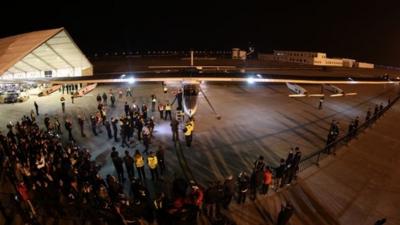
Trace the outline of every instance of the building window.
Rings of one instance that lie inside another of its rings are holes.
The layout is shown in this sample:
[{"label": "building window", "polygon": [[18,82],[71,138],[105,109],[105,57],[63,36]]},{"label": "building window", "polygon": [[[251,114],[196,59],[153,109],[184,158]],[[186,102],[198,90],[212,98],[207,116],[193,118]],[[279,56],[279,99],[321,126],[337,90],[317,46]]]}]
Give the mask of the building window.
[{"label": "building window", "polygon": [[51,70],[49,71],[44,71],[44,73],[45,77],[49,78],[52,77],[52,71]]}]

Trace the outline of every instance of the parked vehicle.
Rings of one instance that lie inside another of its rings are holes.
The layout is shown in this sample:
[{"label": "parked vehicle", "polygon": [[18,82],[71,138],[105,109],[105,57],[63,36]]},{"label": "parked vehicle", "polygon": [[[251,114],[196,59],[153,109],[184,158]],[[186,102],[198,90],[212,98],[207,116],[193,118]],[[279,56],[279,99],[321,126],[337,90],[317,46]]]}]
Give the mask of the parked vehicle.
[{"label": "parked vehicle", "polygon": [[18,96],[20,96],[16,93],[9,93],[11,94],[7,94],[7,95],[4,99],[4,103],[16,103],[18,100]]},{"label": "parked vehicle", "polygon": [[23,102],[29,99],[29,95],[25,92],[21,92],[18,96],[18,102]]},{"label": "parked vehicle", "polygon": [[0,103],[4,103],[4,100],[6,96],[4,92],[0,92]]}]

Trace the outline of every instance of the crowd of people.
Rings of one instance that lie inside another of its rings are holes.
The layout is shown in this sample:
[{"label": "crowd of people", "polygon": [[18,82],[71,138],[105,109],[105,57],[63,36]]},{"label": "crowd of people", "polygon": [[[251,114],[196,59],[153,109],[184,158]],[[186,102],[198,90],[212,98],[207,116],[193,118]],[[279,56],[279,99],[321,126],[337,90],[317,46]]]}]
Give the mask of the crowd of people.
[{"label": "crowd of people", "polygon": [[[338,139],[340,132],[340,124],[337,120],[332,120],[330,126],[327,138],[325,150],[326,153],[330,154],[335,144]],[[364,122],[366,126],[368,126],[376,120],[383,112],[384,108],[383,103],[380,103],[375,105],[373,113],[371,112],[371,108],[368,108],[365,118]],[[347,132],[345,135],[345,141],[349,141],[353,138],[357,136],[357,134],[360,124],[360,120],[359,116],[357,116],[349,122]],[[388,105],[386,106],[389,106],[390,102],[390,98],[388,101]]]},{"label": "crowd of people", "polygon": [[[24,220],[34,224],[34,218],[45,217],[68,217],[81,222],[89,221],[93,224],[100,224],[105,222],[109,224],[139,224],[145,221],[151,223],[156,220],[158,224],[191,224],[196,218],[199,201],[193,192],[196,188],[195,184],[190,185],[183,179],[176,178],[173,184],[173,193],[157,193],[151,197],[147,185],[146,177],[143,170],[144,158],[138,150],[132,158],[127,150],[123,158],[119,156],[115,148],[111,151],[111,157],[119,178],[108,174],[104,179],[99,173],[99,166],[92,160],[89,149],[79,147],[73,140],[67,144],[63,143],[53,122],[45,122],[45,128],[40,128],[35,118],[24,116],[19,122],[7,124],[8,134],[0,134],[0,150],[2,166],[2,172],[16,191],[20,200],[21,210]],[[147,157],[147,164],[153,179],[158,180],[158,169],[161,175],[166,171],[161,147],[156,154],[151,152]],[[125,179],[122,166],[124,163],[130,185],[130,191],[125,193],[123,183]]]}]

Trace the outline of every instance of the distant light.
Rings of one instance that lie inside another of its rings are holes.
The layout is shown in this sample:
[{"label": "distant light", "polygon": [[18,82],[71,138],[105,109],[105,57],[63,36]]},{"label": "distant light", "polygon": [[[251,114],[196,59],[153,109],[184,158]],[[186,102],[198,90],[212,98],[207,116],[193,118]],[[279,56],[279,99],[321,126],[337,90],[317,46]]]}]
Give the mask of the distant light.
[{"label": "distant light", "polygon": [[262,75],[260,74],[255,75],[259,78],[262,78]]},{"label": "distant light", "polygon": [[247,77],[247,81],[250,85],[251,84],[255,83],[255,81],[253,77],[249,77],[248,79]]},{"label": "distant light", "polygon": [[121,78],[123,78],[127,75],[123,74],[122,73]]},{"label": "distant light", "polygon": [[132,84],[135,83],[135,78],[131,77],[129,78],[128,79],[128,83]]}]

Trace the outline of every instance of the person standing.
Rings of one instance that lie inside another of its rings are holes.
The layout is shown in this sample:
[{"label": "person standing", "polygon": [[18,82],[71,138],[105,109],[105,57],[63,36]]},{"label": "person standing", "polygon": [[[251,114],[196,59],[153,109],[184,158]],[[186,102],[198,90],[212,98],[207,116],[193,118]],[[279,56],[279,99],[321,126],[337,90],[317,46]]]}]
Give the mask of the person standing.
[{"label": "person standing", "polygon": [[65,98],[62,96],[60,99],[62,108],[62,112],[65,113]]},{"label": "person standing", "polygon": [[170,223],[165,219],[168,217],[167,206],[167,200],[164,193],[163,192],[158,194],[157,195],[157,196],[153,203],[154,203],[155,212],[156,216],[156,220],[158,225],[166,225]]},{"label": "person standing", "polygon": [[151,151],[149,157],[148,155],[147,162],[148,166],[151,173],[152,179],[153,181],[157,181],[159,180],[158,167],[158,160],[156,155]]},{"label": "person standing", "polygon": [[39,109],[38,105],[36,101],[34,101],[34,106],[36,111],[36,115],[39,116]]},{"label": "person standing", "polygon": [[125,119],[122,121],[120,134],[121,136],[121,147],[125,147],[126,144],[129,148],[129,143],[127,143],[128,135],[128,125],[126,120]]},{"label": "person standing", "polygon": [[138,172],[139,178],[142,180],[146,179],[144,169],[144,161],[143,157],[140,153],[139,150],[136,150],[134,156],[134,158],[135,166]]},{"label": "person standing", "polygon": [[118,130],[117,126],[118,120],[115,118],[111,118],[113,131],[114,139],[115,142],[118,142]]},{"label": "person standing", "polygon": [[224,188],[224,195],[222,205],[224,209],[228,209],[232,199],[234,195],[235,189],[235,185],[232,174],[225,179],[223,186]]},{"label": "person standing", "polygon": [[151,110],[153,112],[155,112],[155,108],[157,100],[155,95],[154,94],[150,97],[152,97]]},{"label": "person standing", "polygon": [[126,101],[124,106],[125,116],[128,117],[130,109],[128,104]]},{"label": "person standing", "polygon": [[379,111],[379,106],[376,104],[374,109],[373,118],[376,119],[377,119]]},{"label": "person standing", "polygon": [[144,122],[143,118],[138,117],[135,123],[135,125],[138,131],[137,133],[138,137],[138,140],[141,141],[142,139],[142,131],[144,126]]},{"label": "person standing", "polygon": [[292,170],[293,168],[292,176],[289,181],[290,181],[291,183],[292,179],[297,179],[297,174],[299,170],[300,163],[301,161],[302,153],[299,148],[300,147],[295,147],[295,153],[293,161],[293,166]]},{"label": "person standing", "polygon": [[160,145],[159,144],[158,151],[157,150],[156,154],[158,161],[159,166],[161,175],[163,175],[165,171],[166,167],[165,164],[164,155],[165,151],[164,148]]},{"label": "person standing", "polygon": [[346,137],[347,141],[351,141],[350,140],[354,132],[354,120],[351,120],[349,124],[348,128],[347,139]]},{"label": "person standing", "polygon": [[160,102],[158,105],[158,109],[160,114],[160,119],[164,119],[164,105]]},{"label": "person standing", "polygon": [[148,154],[149,147],[150,141],[150,131],[148,127],[149,126],[144,126],[142,130],[143,143],[145,147],[144,153]]},{"label": "person standing", "polygon": [[263,176],[262,193],[262,194],[266,195],[268,193],[269,187],[272,183],[272,173],[268,166],[267,166],[264,171]]},{"label": "person standing", "polygon": [[128,96],[132,97],[132,93],[131,88],[127,88],[126,95],[127,98]]},{"label": "person standing", "polygon": [[97,127],[96,122],[96,117],[93,115],[91,115],[90,118],[92,131],[95,136],[96,136],[98,135],[96,129],[96,125]]},{"label": "person standing", "polygon": [[80,115],[78,115],[78,123],[80,127],[81,135],[82,137],[86,137],[86,135],[84,133],[84,121]]},{"label": "person standing", "polygon": [[318,109],[321,110],[322,108],[322,106],[324,101],[324,97],[321,97],[319,100],[319,104]]},{"label": "person standing", "polygon": [[57,117],[55,117],[55,126],[58,134],[62,134],[61,127],[61,125]]},{"label": "person standing", "polygon": [[178,104],[177,110],[180,111],[183,109],[182,104],[182,98],[183,98],[182,94],[182,90],[180,89],[178,89],[178,93],[175,95],[175,99],[173,100],[172,105],[173,105],[176,100]]},{"label": "person standing", "polygon": [[184,133],[187,147],[191,147],[192,137],[193,128],[191,123],[189,122],[187,123],[186,124],[186,125],[184,129]]},{"label": "person standing", "polygon": [[107,95],[104,91],[102,97],[104,105],[107,105]]},{"label": "person standing", "polygon": [[286,206],[282,205],[281,211],[279,212],[278,216],[277,225],[286,225],[289,221],[291,217],[293,214],[294,210],[293,206],[289,203],[288,202]]},{"label": "person standing", "polygon": [[110,122],[107,120],[104,121],[104,127],[105,125],[108,136],[109,139],[112,139],[113,136],[112,135]]},{"label": "person standing", "polygon": [[259,171],[263,171],[265,165],[264,158],[263,156],[259,156],[259,157],[254,163],[254,169],[256,172]]},{"label": "person standing", "polygon": [[74,94],[71,95],[71,101],[73,105],[74,103]]},{"label": "person standing", "polygon": [[124,161],[126,170],[127,170],[127,172],[129,179],[133,179],[134,177],[134,161],[132,157],[130,156],[128,151],[125,151]]},{"label": "person standing", "polygon": [[147,106],[146,104],[142,104],[142,109],[141,107],[142,112],[142,116],[144,120],[147,120],[147,109],[148,111]]},{"label": "person standing", "polygon": [[275,189],[276,191],[284,184],[283,179],[286,166],[285,159],[281,158],[280,161],[280,165],[275,170]]},{"label": "person standing", "polygon": [[172,120],[171,107],[171,105],[167,102],[167,103],[165,107],[165,121],[168,117],[169,115],[169,119]]},{"label": "person standing", "polygon": [[119,180],[122,184],[125,181],[123,165],[123,159],[121,157],[117,156],[115,160],[115,167],[118,177]]},{"label": "person standing", "polygon": [[68,132],[69,138],[70,141],[74,141],[74,139],[72,135],[72,123],[67,119],[65,122],[65,127]]},{"label": "person standing", "polygon": [[178,141],[179,139],[179,121],[174,118],[173,118],[170,124],[172,133],[172,140],[174,141]]},{"label": "person standing", "polygon": [[36,121],[36,115],[33,109],[32,108],[30,115],[31,121],[34,122]]},{"label": "person standing", "polygon": [[112,96],[110,96],[111,106],[114,107],[115,106],[115,102],[116,100],[114,95],[113,94],[109,94]]},{"label": "person standing", "polygon": [[161,84],[163,85],[163,91],[165,95],[168,91],[168,88],[166,84],[165,83]]},{"label": "person standing", "polygon": [[249,188],[250,190],[250,198],[253,202],[256,198],[257,194],[257,186],[258,188],[257,179],[257,175],[258,171],[253,170],[250,176]]},{"label": "person standing", "polygon": [[148,125],[150,132],[150,138],[154,137],[153,136],[154,129],[155,125],[154,121],[154,117],[152,116],[148,121]]},{"label": "person standing", "polygon": [[238,197],[237,202],[238,204],[242,204],[245,203],[247,193],[249,185],[249,177],[246,172],[241,172],[238,177]]},{"label": "person standing", "polygon": [[366,114],[365,122],[368,122],[370,120],[371,116],[371,110],[369,107]]},{"label": "person standing", "polygon": [[353,132],[352,136],[355,137],[357,134],[358,129],[359,125],[359,116],[356,116],[356,117],[353,124],[354,128],[353,127]]}]

